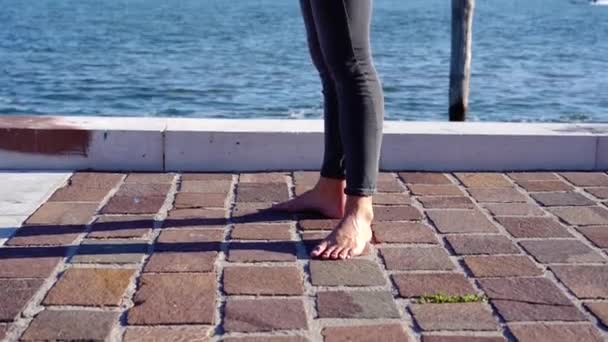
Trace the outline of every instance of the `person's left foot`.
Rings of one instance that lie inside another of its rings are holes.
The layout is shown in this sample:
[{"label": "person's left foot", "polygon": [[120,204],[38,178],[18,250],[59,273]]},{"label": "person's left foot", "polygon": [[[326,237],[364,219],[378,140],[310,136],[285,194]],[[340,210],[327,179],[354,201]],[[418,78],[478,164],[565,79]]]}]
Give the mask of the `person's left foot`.
[{"label": "person's left foot", "polygon": [[366,245],[372,240],[372,234],[371,225],[373,218],[373,213],[371,197],[364,197],[348,196],[346,207],[346,213],[344,217],[333,230],[311,253],[311,257],[319,257],[323,259],[348,259],[360,255],[364,252]]}]

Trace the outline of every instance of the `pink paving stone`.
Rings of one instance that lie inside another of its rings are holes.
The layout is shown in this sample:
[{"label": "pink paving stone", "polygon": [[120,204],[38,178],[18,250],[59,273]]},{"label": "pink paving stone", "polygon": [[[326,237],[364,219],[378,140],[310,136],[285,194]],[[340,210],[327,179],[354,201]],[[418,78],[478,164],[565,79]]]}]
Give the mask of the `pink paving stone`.
[{"label": "pink paving stone", "polygon": [[151,232],[154,227],[154,216],[146,215],[111,216],[107,215],[96,219],[92,226],[91,232],[86,236],[89,238],[98,238],[102,239],[109,238],[142,238]]},{"label": "pink paving stone", "polygon": [[247,222],[252,223],[268,223],[287,222],[294,219],[295,214],[284,211],[275,210],[271,208],[272,204],[270,203],[251,203],[247,202],[245,203],[237,203],[232,212],[231,216],[233,221],[239,223],[243,223]]},{"label": "pink paving stone", "polygon": [[118,190],[114,196],[119,197],[135,197],[162,196],[162,197],[166,196],[170,188],[170,184],[136,184],[133,183],[129,184],[123,184]]},{"label": "pink paving stone", "polygon": [[414,195],[423,196],[462,196],[463,193],[458,186],[451,184],[436,185],[422,184],[407,184],[408,188]]},{"label": "pink paving stone", "polygon": [[461,233],[484,232],[493,233],[499,231],[479,210],[428,210],[427,214],[436,227],[439,232],[444,233]]},{"label": "pink paving stone", "polygon": [[599,253],[577,240],[532,240],[519,242],[522,247],[537,260],[541,263],[604,263],[607,261]]},{"label": "pink paving stone", "polygon": [[423,331],[456,330],[496,331],[500,328],[492,315],[491,310],[481,303],[451,303],[447,304],[416,304],[409,306],[417,323]]},{"label": "pink paving stone", "polygon": [[268,184],[258,183],[240,183],[237,188],[236,195],[236,202],[279,202],[286,201],[289,197],[287,185],[286,183],[279,184],[275,183]]},{"label": "pink paving stone", "polygon": [[490,299],[500,314],[507,322],[520,321],[577,321],[586,320],[583,314],[576,308],[559,288],[549,280],[545,278],[492,278],[490,279],[480,279],[479,282],[482,289]]},{"label": "pink paving stone", "polygon": [[169,173],[129,173],[125,180],[125,183],[144,184],[171,184],[175,178],[175,174]]},{"label": "pink paving stone", "polygon": [[124,175],[116,173],[87,172],[78,172],[73,174],[68,183],[74,185],[79,185],[91,187],[95,187],[111,189],[120,182]]},{"label": "pink paving stone", "polygon": [[438,241],[434,233],[430,227],[422,223],[408,222],[379,222],[372,224],[372,228],[374,239],[376,243],[420,243],[437,244]]},{"label": "pink paving stone", "polygon": [[377,192],[384,193],[398,193],[405,192],[405,188],[396,180],[398,179],[392,178],[394,179],[386,180],[378,180],[376,186],[376,188]]},{"label": "pink paving stone", "polygon": [[331,230],[341,221],[338,219],[303,219],[298,221],[298,225],[301,230]]},{"label": "pink paving stone", "polygon": [[122,269],[101,269],[69,268],[58,280],[48,293],[43,302],[46,305],[69,305],[92,306],[117,306],[121,303],[122,297],[130,282],[136,270]]},{"label": "pink paving stone", "polygon": [[121,264],[138,263],[142,261],[148,250],[148,242],[145,240],[119,239],[106,239],[102,240],[83,240],[76,253],[69,261],[75,263]]},{"label": "pink paving stone", "polygon": [[377,342],[380,335],[382,338],[382,342],[403,342],[414,341],[405,333],[404,325],[396,324],[383,324],[379,325],[340,326],[328,327],[323,328],[322,333],[325,342]]},{"label": "pink paving stone", "polygon": [[387,221],[404,221],[421,220],[423,216],[421,212],[416,208],[412,206],[406,205],[401,206],[374,206],[374,219],[376,222]]},{"label": "pink paving stone", "polygon": [[518,184],[528,192],[543,192],[564,191],[572,191],[573,187],[564,182],[560,181],[517,181]]},{"label": "pink paving stone", "polygon": [[179,209],[203,208],[210,207],[221,208],[225,207],[228,196],[222,193],[217,194],[215,193],[195,193],[181,192],[177,193],[174,201],[174,208]]},{"label": "pink paving stone", "polygon": [[550,211],[567,223],[573,225],[608,225],[608,209],[597,206],[590,206],[588,207],[561,207],[549,208]]},{"label": "pink paving stone", "polygon": [[297,267],[260,267],[238,266],[236,267],[228,267],[224,268],[223,282],[224,286],[224,291],[229,295],[302,295],[304,291],[302,277]]},{"label": "pink paving stone", "polygon": [[224,329],[228,332],[257,332],[281,330],[286,330],[307,329],[308,325],[305,311],[303,303],[301,299],[247,299],[240,300],[234,299],[228,299],[226,304],[225,311]]},{"label": "pink paving stone", "polygon": [[420,197],[419,200],[422,204],[424,208],[429,209],[442,209],[446,208],[459,209],[473,209],[475,206],[473,202],[467,197],[461,196],[432,196],[428,197]]},{"label": "pink paving stone", "polygon": [[461,295],[473,294],[477,292],[463,274],[457,273],[427,273],[421,274],[413,273],[402,273],[398,274],[393,274],[392,278],[398,290],[400,297],[406,298],[419,297],[425,295],[443,294],[452,296]]},{"label": "pink paving stone", "polygon": [[231,182],[233,175],[229,173],[184,173],[180,176],[182,181],[218,181]]},{"label": "pink paving stone", "polygon": [[283,173],[260,172],[262,173],[241,173],[239,176],[239,183],[285,183],[286,181],[287,174]]},{"label": "pink paving stone", "polygon": [[399,172],[398,174],[401,179],[406,183],[411,184],[453,184],[450,180],[446,175],[442,173],[424,172]]},{"label": "pink paving stone", "polygon": [[551,269],[560,281],[566,285],[578,298],[585,299],[608,299],[608,266],[552,266]]},{"label": "pink paving stone", "polygon": [[373,201],[374,205],[404,205],[411,204],[411,198],[405,194],[399,193],[376,193],[373,197]]},{"label": "pink paving stone", "polygon": [[8,246],[63,246],[68,245],[75,241],[81,233],[85,231],[85,226],[79,225],[53,225],[43,226],[27,226],[17,229],[14,236],[5,243]]},{"label": "pink paving stone", "polygon": [[317,310],[319,318],[344,318],[363,319],[386,318],[399,318],[400,315],[391,293],[387,291],[325,291],[317,293]]},{"label": "pink paving stone", "polygon": [[57,190],[51,197],[48,201],[55,202],[91,202],[100,203],[110,191],[112,187],[93,187],[85,185],[69,185],[69,184]]},{"label": "pink paving stone", "polygon": [[518,191],[514,188],[470,188],[468,190],[472,197],[476,200],[481,203],[509,203],[518,202],[522,203],[527,202],[527,197],[523,194]]},{"label": "pink paving stone", "polygon": [[164,204],[166,196],[164,194],[159,196],[144,196],[140,197],[122,196],[113,196],[107,204],[101,211],[104,214],[156,214]]},{"label": "pink paving stone", "polygon": [[491,254],[519,254],[520,251],[512,241],[503,235],[492,235],[480,234],[476,235],[469,234],[465,235],[452,235],[445,237],[456,254],[460,255]]},{"label": "pink paving stone", "polygon": [[386,282],[382,272],[377,262],[363,259],[350,259],[345,261],[319,260],[311,260],[310,265],[311,283],[315,286],[383,286]]},{"label": "pink paving stone", "polygon": [[496,219],[510,234],[516,238],[527,238],[572,237],[572,235],[568,232],[566,228],[557,221],[548,217],[496,217]]},{"label": "pink paving stone", "polygon": [[403,248],[381,248],[381,254],[388,270],[446,270],[453,270],[455,266],[444,249],[440,247],[405,247]]},{"label": "pink paving stone", "polygon": [[33,215],[29,217],[25,223],[27,225],[83,225],[87,224],[91,221],[97,210],[98,204],[96,203],[85,203],[63,202],[47,202],[40,207]]},{"label": "pink paving stone", "polygon": [[154,247],[158,251],[181,252],[196,252],[219,251],[221,242],[223,241],[224,234],[224,230],[206,229],[170,229],[168,230],[163,230],[159,236]]},{"label": "pink paving stone", "polygon": [[105,341],[116,323],[117,325],[118,313],[114,312],[107,312],[76,310],[63,311],[45,310],[38,314],[33,320],[21,338],[22,341]]},{"label": "pink paving stone", "polygon": [[545,213],[538,205],[529,203],[489,203],[482,205],[494,216],[543,216]]},{"label": "pink paving stone", "polygon": [[422,336],[421,342],[426,342],[504,342],[507,340],[502,336],[483,336],[461,335],[426,335],[426,334]]},{"label": "pink paving stone", "polygon": [[210,340],[209,336],[211,328],[207,327],[200,327],[185,326],[181,327],[127,327],[125,334],[122,341],[125,342],[165,342],[169,341],[182,342],[206,342]]},{"label": "pink paving stone", "polygon": [[229,247],[227,260],[230,262],[263,262],[296,261],[296,247],[295,242],[287,241],[277,241],[275,242],[235,242],[230,244]]},{"label": "pink paving stone", "polygon": [[545,181],[560,180],[554,173],[548,172],[512,172],[506,174],[515,181]]},{"label": "pink paving stone", "polygon": [[0,278],[47,278],[57,266],[67,252],[67,248],[63,247],[38,247],[34,249],[30,248],[22,248],[2,247],[0,250]]},{"label": "pink paving stone", "polygon": [[579,193],[573,192],[546,192],[542,193],[534,193],[530,195],[542,205],[547,206],[589,206],[594,204],[595,202],[591,200]]},{"label": "pink paving stone", "polygon": [[231,233],[231,238],[235,240],[291,240],[291,227],[287,224],[257,224],[251,223],[249,224],[237,224],[233,229]]},{"label": "pink paving stone", "polygon": [[179,274],[145,274],[141,276],[139,288],[134,297],[134,306],[128,312],[128,325],[190,324],[214,324],[215,319],[216,283],[215,275],[206,273],[202,274],[183,273]]},{"label": "pink paving stone", "polygon": [[217,193],[226,195],[230,192],[232,185],[232,181],[228,180],[220,181],[221,180],[213,181],[200,181],[182,180],[179,190],[180,192],[191,193]]},{"label": "pink paving stone", "polygon": [[212,224],[216,225],[221,224],[225,221],[226,213],[225,209],[200,209],[197,208],[193,209],[173,209],[168,212],[167,220],[179,220],[198,219],[202,221],[212,221]]},{"label": "pink paving stone", "polygon": [[577,186],[608,186],[608,175],[602,172],[563,172],[559,174],[570,182]]},{"label": "pink paving stone", "polygon": [[269,336],[264,336],[239,337],[233,337],[225,338],[221,341],[226,342],[309,342],[309,339],[301,336]]},{"label": "pink paving stone", "polygon": [[157,251],[150,257],[143,270],[144,273],[157,273],[204,272],[212,272],[215,268],[215,263],[218,253],[214,251],[200,252],[191,251],[181,252],[177,252]]},{"label": "pink paving stone", "polygon": [[577,230],[593,243],[595,245],[601,248],[608,248],[608,226],[590,226],[586,227],[577,227]]},{"label": "pink paving stone", "polygon": [[596,328],[590,324],[529,324],[521,325],[508,325],[509,329],[519,342],[544,342],[567,341],[573,341],[600,342],[604,340]]},{"label": "pink paving stone", "polygon": [[585,307],[589,310],[606,326],[608,326],[608,302],[587,302],[589,303],[585,303]]},{"label": "pink paving stone", "polygon": [[42,279],[0,279],[0,306],[0,322],[12,322],[16,317],[25,307],[41,286],[44,280]]},{"label": "pink paving stone", "polygon": [[464,262],[470,270],[474,277],[501,277],[524,276],[539,276],[543,274],[543,271],[534,264],[530,257],[524,256],[468,256],[464,258]]},{"label": "pink paving stone", "polygon": [[585,192],[586,191],[596,197],[603,200],[608,199],[608,187],[594,187],[590,188],[585,188]]},{"label": "pink paving stone", "polygon": [[458,172],[453,174],[457,178],[462,182],[464,186],[471,188],[488,188],[507,187],[511,187],[512,185],[503,174],[499,173],[488,173],[480,172],[470,173]]}]

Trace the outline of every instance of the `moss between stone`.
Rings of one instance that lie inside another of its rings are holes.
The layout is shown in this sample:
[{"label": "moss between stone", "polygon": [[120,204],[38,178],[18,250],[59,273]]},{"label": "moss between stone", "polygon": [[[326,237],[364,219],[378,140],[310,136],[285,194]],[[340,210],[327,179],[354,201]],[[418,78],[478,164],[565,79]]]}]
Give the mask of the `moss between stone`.
[{"label": "moss between stone", "polygon": [[418,298],[417,301],[418,304],[437,303],[441,304],[446,303],[460,303],[479,302],[483,302],[487,301],[487,297],[484,295],[475,294],[457,295],[448,295],[441,293],[430,295],[424,295]]}]

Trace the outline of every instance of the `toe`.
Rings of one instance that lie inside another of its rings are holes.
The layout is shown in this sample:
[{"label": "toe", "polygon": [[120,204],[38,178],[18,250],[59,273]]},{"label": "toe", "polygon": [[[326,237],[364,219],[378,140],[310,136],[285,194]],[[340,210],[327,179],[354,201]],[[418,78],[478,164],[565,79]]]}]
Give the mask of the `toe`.
[{"label": "toe", "polygon": [[331,259],[338,259],[340,254],[344,249],[345,248],[338,247],[334,249],[330,256]]},{"label": "toe", "polygon": [[338,256],[339,258],[343,260],[347,259],[348,256],[350,252],[350,248],[345,248],[341,250]]},{"label": "toe", "polygon": [[328,246],[328,242],[324,240],[315,247],[311,253],[311,254],[313,257],[317,257],[319,256],[326,250]]},{"label": "toe", "polygon": [[336,245],[331,245],[333,246],[329,246],[322,255],[323,258],[327,259],[331,257],[331,255],[333,252],[337,247]]}]

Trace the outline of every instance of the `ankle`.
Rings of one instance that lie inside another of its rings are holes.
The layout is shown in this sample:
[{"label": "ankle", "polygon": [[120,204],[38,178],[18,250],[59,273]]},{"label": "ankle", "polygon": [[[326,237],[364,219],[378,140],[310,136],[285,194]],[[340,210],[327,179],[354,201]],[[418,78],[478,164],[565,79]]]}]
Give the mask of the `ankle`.
[{"label": "ankle", "polygon": [[344,179],[338,179],[323,177],[321,176],[315,186],[315,189],[319,191],[324,194],[336,194],[343,195],[343,193],[346,183]]},{"label": "ankle", "polygon": [[364,217],[370,221],[372,221],[374,217],[373,211],[372,196],[358,196],[348,195],[346,199],[345,211],[347,215],[350,214]]}]

